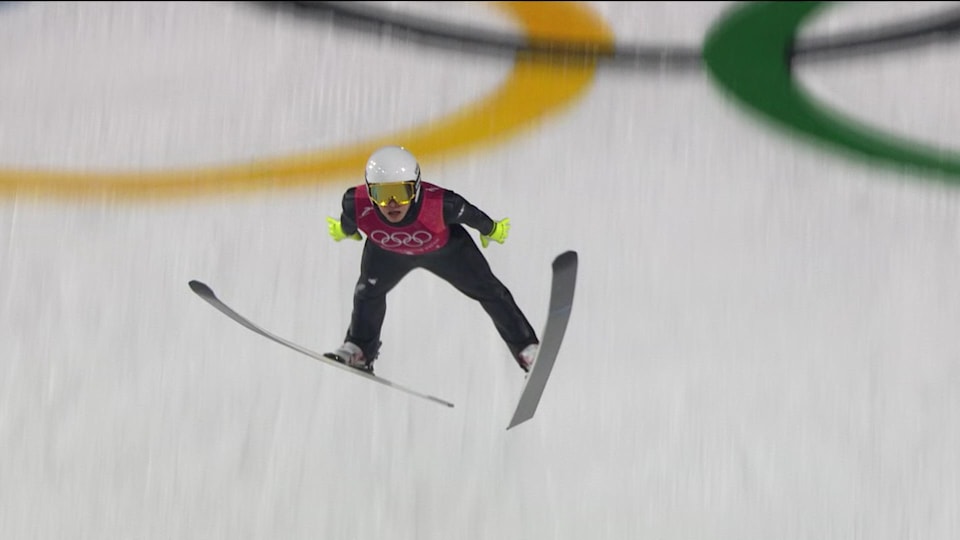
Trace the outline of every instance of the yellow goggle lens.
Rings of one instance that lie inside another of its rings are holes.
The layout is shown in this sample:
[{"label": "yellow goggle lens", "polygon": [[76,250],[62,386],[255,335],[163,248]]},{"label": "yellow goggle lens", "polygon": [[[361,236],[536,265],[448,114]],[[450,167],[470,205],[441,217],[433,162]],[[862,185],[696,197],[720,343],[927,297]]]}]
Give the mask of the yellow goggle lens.
[{"label": "yellow goggle lens", "polygon": [[368,186],[368,191],[370,199],[376,204],[382,207],[387,206],[392,199],[399,205],[406,205],[412,202],[416,194],[416,181],[404,181],[402,182],[372,184]]}]

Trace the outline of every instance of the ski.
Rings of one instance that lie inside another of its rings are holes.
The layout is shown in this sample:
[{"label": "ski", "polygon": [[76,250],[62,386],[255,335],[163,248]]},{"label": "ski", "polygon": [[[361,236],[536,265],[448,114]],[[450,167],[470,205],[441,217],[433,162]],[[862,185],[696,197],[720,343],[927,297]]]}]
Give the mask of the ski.
[{"label": "ski", "polygon": [[326,357],[322,354],[312,351],[273,334],[254,324],[221,301],[207,284],[192,279],[189,283],[191,290],[208,303],[244,327],[266,338],[326,364],[333,366],[369,380],[385,385],[413,396],[449,407],[454,407],[452,403],[434,396],[428,395],[400,385],[383,378],[346,365],[333,359]]},{"label": "ski", "polygon": [[570,316],[576,284],[578,265],[578,254],[574,251],[567,251],[556,257],[552,264],[552,281],[548,315],[536,360],[526,378],[522,392],[513,416],[506,430],[508,430],[532,418],[536,411],[560,348]]}]

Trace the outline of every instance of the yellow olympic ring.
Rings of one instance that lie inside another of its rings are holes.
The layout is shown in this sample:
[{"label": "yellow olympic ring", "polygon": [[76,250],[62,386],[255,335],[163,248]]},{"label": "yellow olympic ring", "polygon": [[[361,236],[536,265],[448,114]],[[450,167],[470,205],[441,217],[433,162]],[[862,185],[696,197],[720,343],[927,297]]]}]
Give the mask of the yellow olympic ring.
[{"label": "yellow olympic ring", "polygon": [[[513,135],[546,116],[560,111],[589,89],[597,64],[592,60],[567,65],[540,61],[518,53],[511,75],[492,94],[436,122],[344,147],[227,166],[144,172],[90,173],[63,171],[0,169],[0,192],[10,196],[27,195],[64,198],[157,199],[254,190],[296,187],[359,177],[370,151],[380,145],[401,143],[425,160],[496,143]],[[613,34],[596,13],[578,3],[556,2],[494,2],[494,6],[505,11],[520,23],[531,41],[563,38],[592,42],[613,50]]]}]

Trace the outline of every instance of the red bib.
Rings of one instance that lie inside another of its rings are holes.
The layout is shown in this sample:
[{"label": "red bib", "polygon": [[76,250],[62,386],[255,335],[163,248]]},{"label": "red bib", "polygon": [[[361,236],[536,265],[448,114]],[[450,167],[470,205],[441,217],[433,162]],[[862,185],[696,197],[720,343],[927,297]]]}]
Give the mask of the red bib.
[{"label": "red bib", "polygon": [[355,219],[359,230],[366,234],[369,240],[386,250],[407,255],[418,255],[438,250],[446,244],[449,238],[449,229],[444,222],[443,213],[443,188],[421,181],[420,188],[420,209],[415,221],[405,226],[398,226],[390,223],[383,218],[376,207],[369,198],[366,183],[357,187],[355,193]]}]

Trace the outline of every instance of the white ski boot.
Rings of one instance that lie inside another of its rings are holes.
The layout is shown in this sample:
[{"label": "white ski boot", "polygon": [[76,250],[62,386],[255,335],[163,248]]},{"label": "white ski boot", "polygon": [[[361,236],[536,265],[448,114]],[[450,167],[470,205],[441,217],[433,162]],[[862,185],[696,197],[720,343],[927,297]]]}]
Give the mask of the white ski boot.
[{"label": "white ski boot", "polygon": [[346,365],[373,374],[373,362],[367,359],[361,349],[355,344],[348,341],[335,350],[332,354],[336,360]]},{"label": "white ski boot", "polygon": [[517,360],[523,370],[529,373],[536,359],[539,348],[539,344],[531,344],[524,348],[517,356]]}]

